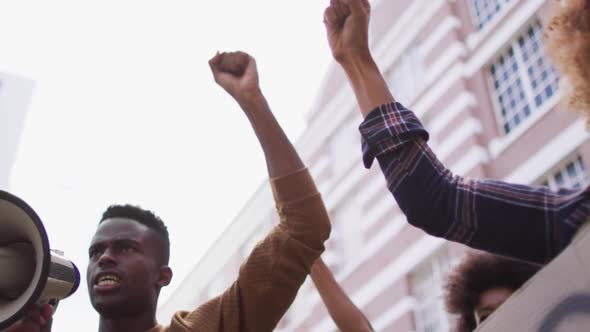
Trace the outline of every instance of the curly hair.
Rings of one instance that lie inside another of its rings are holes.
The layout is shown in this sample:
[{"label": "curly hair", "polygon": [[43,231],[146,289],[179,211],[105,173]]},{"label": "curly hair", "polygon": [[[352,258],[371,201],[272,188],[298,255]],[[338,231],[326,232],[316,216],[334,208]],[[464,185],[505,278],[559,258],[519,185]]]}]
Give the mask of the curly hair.
[{"label": "curly hair", "polygon": [[476,327],[474,311],[480,300],[480,295],[487,290],[497,287],[504,287],[515,291],[519,288],[539,270],[540,266],[514,260],[483,252],[473,252],[468,253],[461,263],[449,274],[445,288],[445,305],[448,312],[458,316],[457,327],[456,331],[461,332],[473,331]]},{"label": "curly hair", "polygon": [[585,113],[587,120],[587,124],[590,124],[590,0],[564,0],[553,2],[550,13],[551,17],[544,29],[544,35],[546,50],[562,75],[567,78],[568,84],[564,87],[569,96],[569,106],[574,109]]}]

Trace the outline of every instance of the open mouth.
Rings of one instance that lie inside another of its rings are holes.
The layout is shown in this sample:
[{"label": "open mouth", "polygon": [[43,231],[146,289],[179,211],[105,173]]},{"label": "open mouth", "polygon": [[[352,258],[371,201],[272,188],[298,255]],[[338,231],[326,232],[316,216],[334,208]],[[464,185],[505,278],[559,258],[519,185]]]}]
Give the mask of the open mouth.
[{"label": "open mouth", "polygon": [[94,289],[100,291],[112,290],[119,287],[121,283],[121,278],[115,274],[111,273],[101,273],[95,278]]},{"label": "open mouth", "polygon": [[118,285],[120,284],[120,280],[117,276],[111,275],[106,275],[99,277],[96,283],[99,286],[111,286]]}]

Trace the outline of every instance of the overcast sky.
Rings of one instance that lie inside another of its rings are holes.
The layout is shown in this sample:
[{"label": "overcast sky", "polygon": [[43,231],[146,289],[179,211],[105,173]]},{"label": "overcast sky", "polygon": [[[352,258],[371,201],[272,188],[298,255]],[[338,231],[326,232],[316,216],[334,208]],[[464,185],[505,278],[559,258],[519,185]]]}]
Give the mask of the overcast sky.
[{"label": "overcast sky", "polygon": [[[218,50],[245,50],[257,58],[262,88],[279,120],[293,141],[304,129],[304,114],[309,111],[331,59],[322,22],[323,11],[328,1],[227,0],[219,1],[104,1],[34,1],[0,1],[0,71],[20,75],[34,80],[36,84],[11,181],[11,190],[31,204],[44,221],[53,247],[63,250],[86,274],[87,246],[103,210],[111,203],[132,203],[156,211],[169,226],[172,245],[171,264],[175,273],[172,285],[162,294],[161,302],[190,270],[266,177],[266,170],[262,153],[247,121],[237,106],[213,81],[206,61]],[[98,319],[88,300],[86,285],[84,281],[78,292],[60,305],[53,328],[55,332],[95,331]]]}]

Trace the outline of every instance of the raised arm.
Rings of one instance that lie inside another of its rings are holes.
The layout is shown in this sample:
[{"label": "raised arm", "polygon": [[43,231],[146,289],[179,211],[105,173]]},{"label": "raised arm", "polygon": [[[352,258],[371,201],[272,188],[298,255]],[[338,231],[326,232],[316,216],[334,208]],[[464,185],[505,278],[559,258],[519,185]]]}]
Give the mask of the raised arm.
[{"label": "raised arm", "polygon": [[428,134],[414,113],[394,100],[370,52],[368,41],[369,4],[367,0],[331,0],[330,6],[325,11],[325,21],[329,42],[334,58],[340,63],[348,78],[365,119],[360,128],[365,166],[369,168],[376,157],[385,176],[388,187],[410,223],[430,234],[494,253],[540,263],[548,262],[567,246],[578,228],[590,215],[587,191],[563,190],[555,194],[546,188],[536,188],[489,180],[475,181],[453,175],[436,157],[427,144]]},{"label": "raised arm", "polygon": [[359,308],[354,304],[335,279],[331,271],[325,264],[320,257],[312,267],[311,273],[311,277],[330,315],[340,331],[347,332],[367,332],[374,331],[370,323]]},{"label": "raised arm", "polygon": [[231,287],[218,297],[206,303],[191,313],[179,313],[173,318],[172,325],[196,331],[205,330],[209,331],[242,332],[253,331],[257,332],[272,331],[291,304],[315,261],[324,250],[324,242],[329,236],[330,224],[328,215],[313,181],[292,145],[272,114],[265,99],[260,91],[255,60],[243,52],[218,54],[209,62],[216,82],[228,92],[239,104],[250,121],[264,152],[280,222],[253,250],[240,269],[238,277]]},{"label": "raised arm", "polygon": [[255,60],[247,54],[242,52],[218,54],[210,61],[210,66],[214,75],[216,82],[228,92],[238,103],[248,118],[257,136],[265,155],[269,176],[273,178],[282,177],[303,169],[305,167],[299,156],[272,113],[267,102],[260,89],[257,69]]},{"label": "raised arm", "polygon": [[370,52],[368,38],[368,33],[370,13],[370,5],[368,0],[333,0],[324,13],[324,22],[327,28],[328,40],[334,58],[343,68],[355,93],[361,112],[366,117],[376,106],[395,101]]}]

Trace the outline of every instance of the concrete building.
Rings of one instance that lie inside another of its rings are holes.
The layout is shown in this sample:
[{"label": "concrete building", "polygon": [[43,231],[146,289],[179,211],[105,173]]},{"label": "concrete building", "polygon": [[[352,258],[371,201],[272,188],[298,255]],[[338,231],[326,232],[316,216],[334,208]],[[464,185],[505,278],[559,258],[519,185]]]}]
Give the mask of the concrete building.
[{"label": "concrete building", "polygon": [[33,82],[27,79],[13,75],[0,73],[0,156],[0,189],[7,189],[9,186],[9,180],[12,168],[16,155],[28,108],[31,98],[34,86]]},{"label": "concrete building", "polygon": [[[438,156],[454,173],[473,178],[493,178],[524,184],[558,186],[585,186],[588,182],[585,167],[590,161],[590,146],[584,120],[566,109],[562,92],[558,88],[559,75],[544,54],[541,23],[548,0],[435,0],[389,1],[372,1],[372,49],[395,97],[416,112],[431,135],[430,145]],[[296,144],[315,177],[332,218],[333,232],[323,257],[353,300],[366,314],[377,331],[449,331],[452,319],[444,311],[441,295],[445,275],[462,254],[464,247],[432,237],[409,225],[388,191],[378,165],[367,171],[362,165],[358,129],[361,119],[354,96],[340,68],[334,64],[329,70],[314,108],[307,114],[308,127]],[[267,185],[263,185],[214,246],[158,312],[163,322],[173,311],[183,308],[189,309],[218,294],[235,279],[239,265],[254,245],[276,221],[271,193]],[[309,279],[279,327],[280,331],[332,331],[336,329]]]}]

